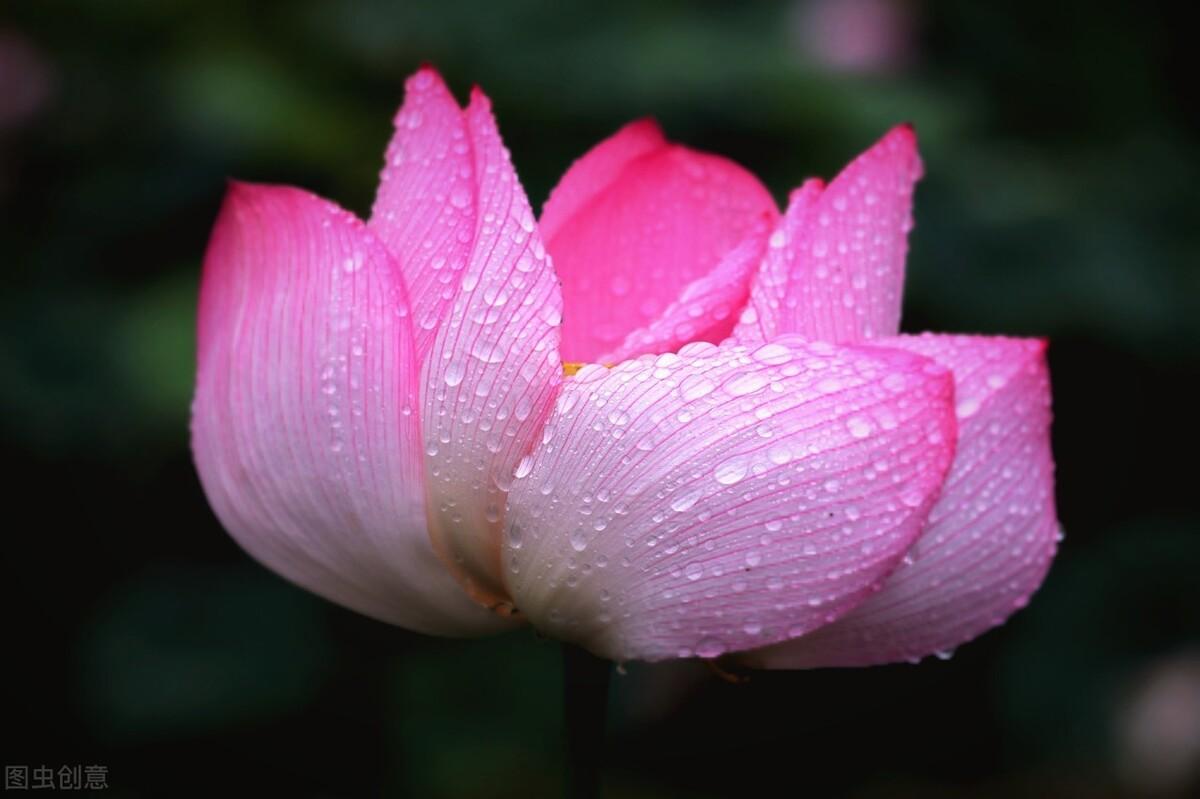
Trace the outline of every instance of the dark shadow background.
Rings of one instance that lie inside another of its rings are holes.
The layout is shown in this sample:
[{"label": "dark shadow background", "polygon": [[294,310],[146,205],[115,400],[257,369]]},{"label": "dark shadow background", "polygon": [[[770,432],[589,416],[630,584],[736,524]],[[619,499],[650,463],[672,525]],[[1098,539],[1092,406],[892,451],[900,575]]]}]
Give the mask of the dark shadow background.
[{"label": "dark shadow background", "polygon": [[221,530],[202,497],[187,449],[195,296],[201,255],[228,176],[306,186],[365,214],[406,75],[425,59],[438,64],[461,98],[474,80],[490,93],[525,186],[537,207],[570,161],[628,119],[654,113],[674,139],[729,155],[760,175],[780,200],[807,175],[829,176],[897,120],[916,122],[928,173],[918,190],[904,328],[1050,336],[1059,504],[1066,537],[1045,588],[1009,623],[943,661],[861,670],[758,674],[746,685],[724,684],[699,666],[636,667],[614,682],[607,789],[611,797],[730,796],[1184,796],[1200,787],[1200,557],[1195,376],[1200,334],[1199,135],[1194,27],[1153,4],[1083,2],[723,4],[626,0],[570,10],[556,3],[233,2],[229,0],[11,0],[0,11],[0,436],[4,449],[4,763],[107,765],[113,796],[554,796],[561,780],[559,651],[528,632],[470,643],[424,638],[366,620],[295,589],[249,560]]}]

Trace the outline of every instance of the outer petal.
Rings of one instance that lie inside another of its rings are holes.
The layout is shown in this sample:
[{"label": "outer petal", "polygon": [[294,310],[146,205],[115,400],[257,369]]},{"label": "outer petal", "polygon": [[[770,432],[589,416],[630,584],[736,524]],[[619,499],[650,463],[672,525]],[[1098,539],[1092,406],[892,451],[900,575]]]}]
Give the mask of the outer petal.
[{"label": "outer petal", "polygon": [[562,381],[562,363],[559,353],[559,327],[562,317],[562,299],[551,263],[541,243],[531,211],[499,135],[487,98],[477,88],[465,113],[468,139],[477,178],[475,220],[470,258],[423,367],[421,397],[428,482],[431,499],[431,528],[438,551],[477,600],[495,606],[508,600],[500,574],[500,521],[515,465],[531,449]]},{"label": "outer petal", "polygon": [[424,67],[407,80],[404,104],[395,118],[396,131],[389,146],[369,226],[392,251],[402,268],[413,311],[415,341],[419,360],[423,361],[431,347],[439,325],[455,295],[471,253],[477,225],[478,177],[464,114],[435,69]]},{"label": "outer petal", "polygon": [[426,531],[417,412],[416,365],[403,282],[387,251],[358,220],[338,207],[298,189],[237,184],[231,188],[215,228],[205,262],[199,314],[198,372],[192,423],[192,446],[199,474],[212,508],[235,539],[258,560],[301,586],[368,615],[423,632],[457,634],[484,632],[504,624],[470,601],[435,556]]},{"label": "outer petal", "polygon": [[890,576],[883,589],[849,614],[810,635],[746,655],[750,663],[771,667],[859,666],[914,659],[948,651],[1000,623],[1024,605],[1043,580],[1056,549],[1058,533],[1053,490],[1053,464],[1049,441],[1050,391],[1042,340],[926,335],[881,341],[931,357],[955,371],[960,441],[951,471],[925,529],[902,566]]},{"label": "outer petal", "polygon": [[847,612],[877,588],[917,535],[950,463],[954,437],[951,379],[947,371],[928,360],[895,350],[868,348],[842,349],[783,338],[755,350],[691,343],[677,355],[647,356],[611,369],[589,366],[565,384],[537,451],[518,467],[508,515],[508,581],[516,603],[540,629],[614,659],[659,659],[696,654],[711,657],[801,635]]},{"label": "outer petal", "polygon": [[779,215],[769,194],[753,175],[731,161],[666,142],[653,124],[642,120],[623,129],[571,168],[548,200],[543,216],[545,240],[562,283],[567,312],[563,330],[563,352],[566,360],[592,362],[627,353],[635,331],[661,320],[665,311],[674,307],[677,318],[660,326],[660,331],[645,337],[648,347],[674,349],[693,338],[721,340],[732,330],[735,309],[745,303],[751,272],[742,268],[725,273],[728,279],[682,296],[689,286],[709,275],[748,236],[761,244],[764,216],[771,224]]},{"label": "outer petal", "polygon": [[855,342],[898,333],[908,231],[912,228],[912,190],[922,171],[912,127],[901,124],[854,161],[824,190],[819,181],[809,181],[794,194],[787,213],[772,237],[771,247],[752,289],[752,299],[734,335],[747,343],[769,339],[769,330],[791,331],[819,341]]}]

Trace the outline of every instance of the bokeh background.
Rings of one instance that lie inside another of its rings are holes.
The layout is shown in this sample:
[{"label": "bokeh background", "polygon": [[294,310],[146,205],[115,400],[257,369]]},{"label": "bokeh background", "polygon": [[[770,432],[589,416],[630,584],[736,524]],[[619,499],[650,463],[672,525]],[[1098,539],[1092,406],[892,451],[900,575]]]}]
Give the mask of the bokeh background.
[{"label": "bokeh background", "polygon": [[461,97],[478,80],[494,99],[502,129],[535,207],[571,160],[630,118],[653,113],[675,140],[730,155],[760,175],[779,198],[808,175],[830,176],[897,120],[916,123],[928,172],[917,194],[904,328],[1050,336],[1063,546],[1043,591],[1009,623],[942,661],[860,670],[757,674],[745,685],[726,684],[698,665],[631,668],[614,682],[608,740],[608,796],[700,796],[1185,796],[1200,788],[1200,565],[1195,376],[1200,336],[1200,115],[1193,26],[1164,6],[1079,0],[978,3],[824,0],[748,4],[617,0],[588,7],[546,2],[233,2],[229,0],[9,0],[0,10],[0,436],[3,443],[4,763],[107,765],[113,796],[555,796],[562,773],[559,650],[528,631],[471,643],[422,638],[356,616],[295,589],[249,560],[223,532],[205,504],[186,449],[199,264],[227,177],[303,185],[366,213],[404,78],[424,59],[437,63]]}]

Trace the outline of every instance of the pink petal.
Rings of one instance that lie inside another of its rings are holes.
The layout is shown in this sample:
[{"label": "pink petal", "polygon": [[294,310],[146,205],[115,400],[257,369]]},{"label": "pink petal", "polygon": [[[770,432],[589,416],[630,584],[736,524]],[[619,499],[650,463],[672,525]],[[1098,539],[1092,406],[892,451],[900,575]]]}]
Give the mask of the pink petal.
[{"label": "pink petal", "polygon": [[1024,605],[1043,580],[1056,549],[1059,526],[1056,519],[1050,439],[1050,390],[1042,340],[923,334],[880,342],[931,357],[955,371],[959,441],[953,466],[925,528],[905,562],[886,582],[884,588],[848,615],[806,637],[746,655],[756,665],[781,668],[874,665],[944,653],[1000,623]]},{"label": "pink petal", "polygon": [[565,383],[537,450],[518,466],[507,521],[508,584],[518,607],[545,633],[580,643],[598,654],[618,660],[720,655],[802,635],[848,611],[876,589],[916,537],[952,458],[955,431],[950,374],[932,361],[893,349],[833,347],[786,337],[754,350],[693,342],[676,355],[646,356],[610,369],[589,365]]},{"label": "pink petal", "polygon": [[793,194],[789,207],[771,240],[771,246],[751,291],[752,299],[734,336],[747,343],[769,339],[771,330],[799,333],[811,339],[847,343],[896,334],[899,328],[907,234],[911,227],[912,190],[922,171],[912,127],[903,124],[895,128],[853,162],[823,190],[820,181],[809,181]]},{"label": "pink petal", "polygon": [[227,530],[256,559],[305,588],[368,615],[420,631],[445,634],[477,633],[502,628],[504,623],[470,601],[436,557],[426,531],[417,398],[417,369],[403,281],[389,254],[361,222],[333,204],[294,188],[233,184],[216,223],[205,262],[199,314],[198,372],[192,422],[192,443],[196,466],[209,501]]},{"label": "pink petal", "polygon": [[596,359],[600,363],[608,364],[617,363],[645,353],[675,352],[684,344],[693,341],[720,342],[729,336],[738,309],[746,303],[748,286],[764,254],[775,216],[774,212],[764,215],[743,241],[726,254],[712,271],[686,285],[675,300],[652,322],[629,333],[620,346]]},{"label": "pink petal", "polygon": [[477,195],[479,182],[463,112],[436,71],[425,66],[407,80],[404,104],[395,118],[396,131],[386,153],[386,159],[370,222],[371,228],[388,247],[402,267],[411,302],[416,346],[420,361],[425,359],[469,258],[477,225]]},{"label": "pink petal", "polygon": [[515,466],[532,447],[562,381],[562,363],[559,353],[559,327],[562,317],[562,299],[553,269],[539,237],[530,207],[499,135],[488,99],[477,88],[465,113],[468,140],[478,180],[470,259],[461,276],[422,371],[422,406],[432,534],[439,552],[477,600],[496,607],[508,599],[500,573],[500,521]]},{"label": "pink petal", "polygon": [[621,176],[628,165],[642,156],[669,146],[657,122],[649,117],[629,123],[574,162],[551,193],[544,207],[539,224],[543,236],[548,240],[554,238],[563,226],[584,209],[587,204],[612,186]]},{"label": "pink petal", "polygon": [[792,333],[798,316],[789,308],[786,301],[793,268],[794,252],[787,247],[788,242],[801,239],[805,230],[815,215],[825,188],[824,182],[818,179],[809,179],[790,194],[787,210],[768,239],[768,245],[751,285],[749,299],[736,324],[733,335],[735,340],[746,345],[762,344],[782,333]]},{"label": "pink petal", "polygon": [[[722,339],[732,330],[736,308],[744,304],[751,274],[749,268],[727,269],[724,281],[714,281],[685,300],[681,297],[688,287],[709,276],[733,250],[750,237],[760,240],[764,216],[771,222],[779,215],[770,196],[754,176],[729,160],[665,142],[654,124],[643,120],[626,127],[576,163],[550,197],[543,215],[543,232],[561,281],[567,311],[563,331],[563,351],[565,360],[593,362],[628,351],[631,334],[658,321],[660,330],[645,336],[649,347],[674,349],[691,338]],[[663,323],[663,315],[670,307],[678,319]]]}]

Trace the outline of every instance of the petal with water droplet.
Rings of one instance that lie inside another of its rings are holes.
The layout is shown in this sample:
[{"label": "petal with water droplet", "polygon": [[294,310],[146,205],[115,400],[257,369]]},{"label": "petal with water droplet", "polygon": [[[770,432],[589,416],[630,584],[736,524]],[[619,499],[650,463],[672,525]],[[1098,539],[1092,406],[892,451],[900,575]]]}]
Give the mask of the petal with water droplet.
[{"label": "petal with water droplet", "polygon": [[922,169],[912,128],[901,124],[847,166],[828,186],[813,178],[793,192],[787,211],[780,221],[751,287],[750,300],[733,335],[741,342],[763,342],[780,333],[799,333],[811,339],[847,343],[897,334],[899,327],[908,231],[912,228],[912,193]]},{"label": "petal with water droplet", "polygon": [[1055,511],[1052,456],[1050,448],[1050,390],[1042,340],[924,334],[881,340],[879,344],[898,347],[930,357],[953,370],[959,402],[971,397],[977,410],[959,422],[958,450],[944,487],[916,544],[879,592],[841,619],[804,637],[745,655],[751,664],[779,668],[870,665],[913,660],[951,650],[1000,623],[1025,604],[1043,580],[1055,552],[1059,527]]},{"label": "petal with water droplet", "polygon": [[751,226],[742,241],[726,253],[712,270],[684,286],[677,297],[651,321],[629,332],[618,347],[600,356],[599,361],[605,363],[618,362],[645,353],[674,351],[684,344],[696,340],[719,342],[727,337],[736,321],[738,311],[746,302],[749,283],[763,256],[767,239],[778,213],[772,210],[761,215],[759,222]]},{"label": "petal with water droplet", "polygon": [[425,66],[407,80],[404,103],[395,118],[395,132],[387,149],[369,225],[399,262],[409,292],[418,360],[423,361],[454,296],[445,290],[448,280],[457,284],[471,251],[476,230],[477,197],[479,177],[463,112],[434,68]]},{"label": "petal with water droplet", "polygon": [[[647,356],[603,371],[585,382],[567,381],[551,422],[561,434],[534,450],[532,464],[510,493],[508,521],[522,545],[505,553],[515,571],[508,586],[520,610],[540,628],[614,659],[670,659],[685,650],[709,657],[781,640],[824,624],[865,599],[908,549],[922,525],[952,456],[955,426],[950,374],[924,357],[882,348],[832,348],[791,338],[778,341],[793,351],[790,359],[773,350],[765,363],[740,346],[690,345],[668,364]],[[847,418],[886,409],[897,423],[860,438],[848,431]],[[680,389],[701,379],[719,387],[736,381],[761,383],[765,389],[736,395],[719,389],[689,399]],[[909,389],[901,396],[884,385],[888,375],[902,374]],[[838,376],[838,391],[819,391],[817,381]],[[764,415],[771,420],[772,436],[765,439],[759,432]],[[902,491],[920,497],[915,506],[900,500]],[[608,419],[615,409],[624,421],[618,428]],[[607,521],[600,533],[592,522],[599,515]],[[602,557],[607,568],[591,568]]]},{"label": "petal with water droplet", "polygon": [[541,437],[542,426],[562,379],[558,322],[562,315],[562,298],[554,272],[535,227],[528,202],[500,136],[488,99],[476,88],[465,112],[466,132],[476,179],[474,190],[477,206],[471,249],[462,282],[453,294],[422,368],[421,400],[432,535],[439,554],[477,600],[490,605],[508,600],[500,573],[500,511],[520,460]]},{"label": "petal with water droplet", "polygon": [[646,119],[627,126],[577,161],[549,197],[540,225],[560,279],[568,308],[563,331],[563,353],[571,361],[611,362],[643,352],[670,351],[691,340],[720,341],[730,333],[769,232],[778,214],[771,196],[753,175],[729,160],[667,142],[655,123]]},{"label": "petal with water droplet", "polygon": [[442,634],[473,634],[504,628],[504,623],[472,602],[437,559],[427,533],[418,410],[417,366],[401,273],[384,246],[352,214],[297,188],[233,184],[221,210],[206,255],[199,310],[197,383],[192,416],[192,449],[208,501],[227,530],[255,558],[300,586],[362,613],[416,630]]}]

